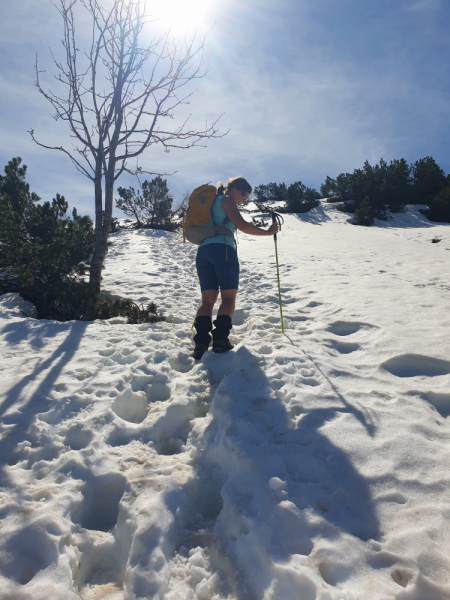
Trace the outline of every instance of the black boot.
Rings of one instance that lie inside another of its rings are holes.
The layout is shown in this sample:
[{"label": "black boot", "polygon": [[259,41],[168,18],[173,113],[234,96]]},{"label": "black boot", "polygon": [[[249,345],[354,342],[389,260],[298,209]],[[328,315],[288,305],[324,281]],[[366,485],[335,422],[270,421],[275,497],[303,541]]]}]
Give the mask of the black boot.
[{"label": "black boot", "polygon": [[195,327],[197,332],[193,339],[195,343],[195,347],[193,357],[197,360],[201,359],[203,355],[207,350],[211,340],[209,333],[212,329],[212,321],[211,317],[205,316],[197,316],[195,322]]},{"label": "black boot", "polygon": [[230,331],[232,327],[231,317],[224,315],[219,315],[214,322],[215,328],[212,332],[213,340],[213,353],[222,353],[226,352],[230,350],[234,347],[229,341],[228,337]]}]

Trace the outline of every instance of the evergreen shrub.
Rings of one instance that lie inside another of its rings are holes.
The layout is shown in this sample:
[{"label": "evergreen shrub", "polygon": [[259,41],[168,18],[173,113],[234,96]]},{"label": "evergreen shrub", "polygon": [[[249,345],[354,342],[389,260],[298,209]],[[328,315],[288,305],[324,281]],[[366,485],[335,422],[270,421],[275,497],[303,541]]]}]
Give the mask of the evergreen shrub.
[{"label": "evergreen shrub", "polygon": [[433,198],[437,196],[444,188],[450,184],[444,172],[436,163],[432,157],[426,157],[415,162],[412,166],[412,178],[414,190],[414,197],[413,199],[415,204],[429,204]]},{"label": "evergreen shrub", "polygon": [[[5,176],[0,176],[0,294],[15,292],[36,306],[37,317],[62,321],[81,319],[87,307],[89,293],[86,278],[89,268],[89,262],[94,246],[95,237],[92,221],[89,216],[80,216],[74,207],[71,217],[66,216],[68,205],[64,197],[58,194],[52,201],[39,204],[40,198],[30,191],[29,184],[25,181],[27,168],[19,156],[11,160],[5,168]],[[144,308],[127,299],[112,300],[102,296],[100,302],[99,318],[104,319],[122,315],[131,323],[154,322],[162,319],[153,303]]]},{"label": "evergreen shrub", "polygon": [[16,292],[36,306],[39,318],[50,318],[62,320],[73,318],[85,287],[84,276],[88,269],[90,255],[94,247],[94,235],[93,224],[89,216],[80,216],[74,208],[71,217],[66,216],[68,205],[64,197],[58,194],[51,202],[38,203],[40,199],[36,194],[30,192],[29,184],[25,180],[27,167],[21,164],[21,157],[16,157],[11,160],[5,168],[5,176],[0,176],[0,293]]},{"label": "evergreen shrub", "polygon": [[276,183],[262,184],[254,188],[254,194],[256,198],[254,201],[260,212],[271,212],[270,208],[264,207],[263,202],[272,201],[284,201],[285,205],[276,208],[277,212],[282,213],[301,213],[306,212],[316,207],[321,203],[318,200],[320,196],[315,189],[308,188],[300,181],[287,185],[284,183],[278,184]]},{"label": "evergreen shrub", "polygon": [[167,184],[167,180],[163,180],[159,175],[150,181],[146,180],[141,184],[141,190],[136,190],[132,187],[126,188],[120,187],[117,189],[120,198],[116,200],[116,206],[123,211],[126,215],[136,219],[136,228],[146,228],[163,230],[168,231],[174,231],[180,227],[181,224],[173,221],[174,214],[172,210],[173,199],[169,194],[169,190]]},{"label": "evergreen shrub", "polygon": [[[366,160],[362,169],[356,169],[351,173],[341,173],[334,179],[327,176],[325,183],[321,185],[321,193],[325,196],[331,196],[332,200],[346,202],[337,209],[346,212],[355,212],[355,224],[372,224],[374,218],[386,220],[386,208],[395,213],[401,211],[406,204],[429,203],[449,184],[449,180],[431,156],[427,157],[409,165],[405,159],[394,160],[389,163],[381,159],[379,164],[372,165]],[[441,214],[443,209],[436,208],[436,214]],[[434,200],[438,204],[442,204],[443,200]]]},{"label": "evergreen shrub", "polygon": [[313,208],[317,207],[320,203],[317,199],[318,195],[315,189],[308,188],[300,181],[290,184],[287,189],[286,196],[285,207],[279,209],[279,213],[302,213],[307,212]]},{"label": "evergreen shrub", "polygon": [[362,202],[359,207],[355,210],[354,223],[356,225],[370,226],[374,221],[374,210],[371,205],[368,196]]},{"label": "evergreen shrub", "polygon": [[429,208],[424,210],[419,211],[426,216],[430,221],[439,222],[445,222],[450,223],[450,187],[446,187],[430,200],[428,204]]},{"label": "evergreen shrub", "polygon": [[268,183],[270,184],[262,184],[255,187],[253,192],[258,202],[271,201],[285,201],[286,197],[287,189],[286,184]]}]

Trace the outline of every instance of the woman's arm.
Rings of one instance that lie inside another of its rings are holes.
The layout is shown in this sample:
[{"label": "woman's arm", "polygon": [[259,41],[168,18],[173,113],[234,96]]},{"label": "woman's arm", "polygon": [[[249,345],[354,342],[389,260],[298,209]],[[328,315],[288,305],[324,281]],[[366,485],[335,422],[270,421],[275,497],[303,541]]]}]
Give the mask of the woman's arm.
[{"label": "woman's arm", "polygon": [[279,228],[277,223],[273,223],[268,230],[262,229],[249,222],[245,221],[237,207],[236,203],[229,197],[225,196],[221,202],[221,207],[225,212],[233,225],[239,230],[246,234],[258,236],[270,236],[275,234],[278,232]]}]

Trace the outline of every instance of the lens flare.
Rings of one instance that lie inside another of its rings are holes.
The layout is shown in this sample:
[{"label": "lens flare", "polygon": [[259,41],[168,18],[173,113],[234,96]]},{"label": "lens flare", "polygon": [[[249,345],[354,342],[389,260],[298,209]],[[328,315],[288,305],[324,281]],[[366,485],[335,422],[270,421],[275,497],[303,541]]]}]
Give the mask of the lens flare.
[{"label": "lens flare", "polygon": [[160,0],[156,2],[151,2],[148,6],[148,11],[162,29],[171,31],[176,34],[201,28],[205,21],[211,0]]}]

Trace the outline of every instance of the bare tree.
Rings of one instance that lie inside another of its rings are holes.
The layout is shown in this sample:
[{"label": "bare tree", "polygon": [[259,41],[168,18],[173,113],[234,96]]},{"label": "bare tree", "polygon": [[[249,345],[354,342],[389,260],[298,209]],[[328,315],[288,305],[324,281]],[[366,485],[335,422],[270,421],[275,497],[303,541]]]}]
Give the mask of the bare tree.
[{"label": "bare tree", "polygon": [[[125,172],[132,174],[160,174],[140,168],[137,158],[152,144],[161,144],[168,153],[171,148],[190,148],[200,144],[202,140],[218,137],[217,120],[203,129],[191,129],[187,120],[177,125],[173,123],[175,109],[189,103],[192,93],[183,89],[194,80],[204,77],[207,71],[203,68],[202,55],[205,38],[199,40],[195,35],[178,45],[170,41],[169,34],[157,34],[148,42],[144,44],[144,29],[150,20],[146,13],[146,3],[139,0],[110,0],[106,9],[99,0],[59,0],[57,8],[63,20],[64,30],[63,44],[65,59],[62,63],[52,54],[57,70],[56,79],[65,90],[62,96],[45,89],[42,85],[36,57],[36,88],[52,105],[55,111],[54,119],[67,122],[73,140],[71,149],[43,144],[36,139],[34,130],[29,131],[32,138],[39,146],[65,153],[79,171],[95,184],[95,247],[90,267],[89,290],[89,304],[84,320],[96,319],[101,282],[101,272],[106,253],[112,216],[114,183]],[[82,55],[77,47],[74,8],[77,2],[88,11],[92,21],[92,35],[89,50]],[[136,159],[135,168],[128,166],[131,159]]]}]

